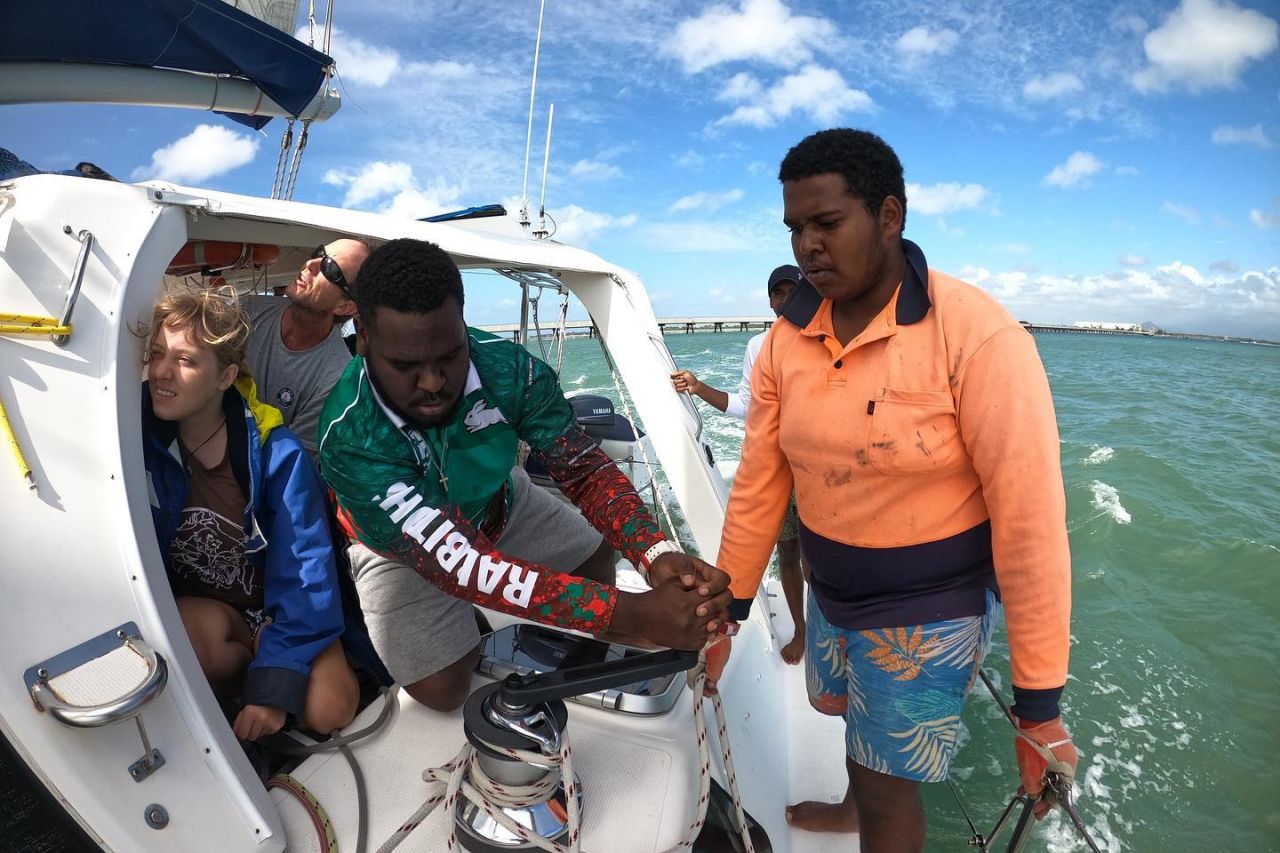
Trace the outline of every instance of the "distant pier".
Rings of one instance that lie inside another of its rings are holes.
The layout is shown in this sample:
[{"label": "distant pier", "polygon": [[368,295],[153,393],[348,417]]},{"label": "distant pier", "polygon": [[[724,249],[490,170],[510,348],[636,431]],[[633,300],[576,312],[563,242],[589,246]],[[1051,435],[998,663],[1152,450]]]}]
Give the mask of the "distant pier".
[{"label": "distant pier", "polygon": [[[656,319],[660,330],[665,335],[669,330],[690,333],[701,331],[710,331],[714,332],[735,331],[743,332],[757,329],[764,330],[769,328],[777,318],[769,316],[738,316],[736,317],[669,317]],[[567,333],[585,333],[594,337],[594,327],[590,320],[569,320],[563,325]],[[481,326],[482,330],[497,334],[510,334],[513,338],[519,334],[520,324],[497,324]],[[542,327],[543,334],[549,334],[553,332],[557,324],[547,324]],[[537,333],[530,323],[530,333]]]},{"label": "distant pier", "polygon": [[698,331],[722,332],[727,330],[743,332],[755,329],[767,330],[775,322],[776,317],[757,316],[753,317],[680,317],[658,318],[657,322],[661,331],[665,334],[669,326],[687,333]]},{"label": "distant pier", "polygon": [[1150,337],[1155,335],[1155,331],[1140,329],[1127,329],[1101,328],[1094,326],[1074,326],[1037,324],[1024,321],[1020,321],[1022,326],[1033,333],[1059,333],[1122,336],[1137,337]]},{"label": "distant pier", "polygon": [[[698,332],[743,332],[755,330],[767,330],[777,319],[771,316],[735,316],[731,317],[665,317],[656,319],[662,334],[675,332],[688,334]],[[1041,324],[1020,321],[1022,326],[1033,333],[1051,333],[1146,337],[1156,336],[1157,332],[1146,330],[1123,329]],[[567,333],[594,335],[595,329],[590,320],[568,320],[564,325]],[[481,326],[483,330],[497,334],[510,334],[513,338],[519,333],[520,325],[514,323]],[[543,324],[542,331],[543,335],[553,333],[557,324]],[[536,334],[534,327],[530,324],[530,335]]]}]

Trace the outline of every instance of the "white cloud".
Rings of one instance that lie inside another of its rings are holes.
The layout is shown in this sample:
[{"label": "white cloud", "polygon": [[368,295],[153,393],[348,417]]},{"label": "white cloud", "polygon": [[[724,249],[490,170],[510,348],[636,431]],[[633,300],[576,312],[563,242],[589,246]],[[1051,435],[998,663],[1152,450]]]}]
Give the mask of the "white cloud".
[{"label": "white cloud", "polygon": [[721,4],[712,6],[699,16],[681,22],[664,50],[677,58],[688,72],[696,73],[719,64],[741,60],[755,60],[789,69],[812,59],[811,44],[833,44],[838,34],[835,24],[826,18],[795,15],[779,0],[744,0],[737,9]]},{"label": "white cloud", "polygon": [[988,197],[989,191],[980,184],[964,184],[949,182],[929,185],[906,183],[906,189],[909,212],[927,215],[939,215],[952,213],[961,210],[978,208]]},{"label": "white cloud", "polygon": [[1023,87],[1023,93],[1029,100],[1040,101],[1049,100],[1082,91],[1084,87],[1083,82],[1074,74],[1066,72],[1055,72],[1044,76],[1035,77],[1025,83]]},{"label": "white cloud", "polygon": [[1179,204],[1169,201],[1165,201],[1161,208],[1163,212],[1179,217],[1191,225],[1198,225],[1201,221],[1201,213],[1195,208]]},{"label": "white cloud", "polygon": [[673,163],[677,167],[686,169],[695,170],[701,169],[706,164],[706,158],[702,155],[692,150],[686,150],[684,153],[674,158]]},{"label": "white cloud", "polygon": [[[369,44],[334,27],[332,33],[330,55],[335,61],[339,75],[345,83],[366,84],[375,87],[382,87],[390,80],[400,64],[399,53],[393,49],[382,48]],[[310,37],[310,27],[302,26],[295,33],[295,38],[307,42]]]},{"label": "white cloud", "polygon": [[1250,222],[1258,228],[1263,229],[1273,229],[1280,228],[1280,214],[1263,211],[1255,208],[1250,210],[1249,215]]},{"label": "white cloud", "polygon": [[1195,285],[1204,285],[1206,281],[1203,275],[1193,266],[1178,261],[1174,261],[1169,264],[1163,266],[1157,267],[1156,273],[1165,275],[1165,276],[1176,275]]},{"label": "white cloud", "polygon": [[587,244],[602,232],[608,229],[631,228],[639,219],[634,213],[620,216],[588,210],[576,205],[568,205],[553,211],[553,216],[556,226],[554,237],[557,241],[581,246]]},{"label": "white cloud", "polygon": [[1148,260],[1145,256],[1134,254],[1127,254],[1121,256],[1118,260],[1121,265],[1127,267],[1142,267],[1147,265]]},{"label": "white cloud", "polygon": [[1124,177],[1130,177],[1140,175],[1140,170],[1136,167],[1127,165],[1116,166],[1115,171],[1116,175]]},{"label": "white cloud", "polygon": [[731,101],[740,100],[752,100],[760,98],[764,93],[764,87],[754,76],[746,72],[738,72],[725,85],[717,97],[721,100]]},{"label": "white cloud", "polygon": [[1077,151],[1070,155],[1065,162],[1055,167],[1043,180],[1046,185],[1066,188],[1074,186],[1100,171],[1105,164],[1089,152]]},{"label": "white cloud", "polygon": [[946,220],[942,218],[935,219],[938,230],[945,235],[954,238],[959,238],[964,237],[966,232],[963,228],[949,226]]},{"label": "white cloud", "polygon": [[624,174],[619,167],[613,164],[599,160],[580,160],[571,167],[569,173],[570,178],[589,181],[601,181],[615,179],[620,177]]},{"label": "white cloud", "polygon": [[153,152],[150,165],[135,169],[132,174],[132,180],[157,179],[179,182],[200,183],[251,162],[257,152],[259,141],[254,136],[242,135],[222,126],[201,124],[186,136]]},{"label": "white cloud", "polygon": [[1031,253],[1033,249],[1029,244],[1014,242],[1001,245],[998,249],[1001,253],[1008,254],[1023,255]]},{"label": "white cloud", "polygon": [[1146,35],[1143,42],[1148,64],[1133,75],[1130,82],[1141,92],[1163,92],[1179,86],[1194,92],[1235,86],[1248,63],[1260,59],[1275,50],[1280,39],[1280,28],[1274,20],[1257,11],[1242,9],[1228,0],[1182,0],[1181,4],[1160,26]]},{"label": "white cloud", "polygon": [[810,64],[795,74],[784,77],[767,90],[748,74],[737,74],[721,93],[719,99],[731,101],[743,100],[751,101],[738,107],[731,113],[717,120],[714,125],[746,125],[763,128],[772,126],[796,113],[806,115],[818,124],[832,124],[847,113],[871,111],[876,107],[873,101],[864,91],[850,88],[837,71]]},{"label": "white cloud", "polygon": [[741,199],[744,194],[742,190],[736,188],[722,193],[706,192],[700,192],[685,196],[679,199],[668,208],[668,212],[695,211],[711,212]]},{"label": "white cloud", "polygon": [[391,162],[375,161],[364,165],[357,173],[348,173],[332,169],[326,172],[322,179],[325,184],[349,187],[342,203],[344,207],[357,207],[371,200],[406,189],[414,186],[413,168],[405,162]]},{"label": "white cloud", "polygon": [[1018,318],[1041,323],[1071,323],[1078,320],[1102,320],[1120,322],[1152,322],[1166,330],[1266,337],[1275,338],[1275,329],[1280,327],[1280,268],[1217,276],[1204,276],[1194,267],[1176,261],[1151,270],[1133,269],[1083,276],[1028,273],[1024,271],[997,271],[968,265],[957,274],[993,294]]},{"label": "white cloud", "polygon": [[429,188],[420,186],[410,165],[403,162],[374,161],[364,165],[354,172],[332,169],[326,172],[322,179],[325,184],[348,188],[342,203],[344,207],[374,209],[382,213],[416,219],[456,209],[462,193],[462,187],[438,182]]},{"label": "white cloud", "polygon": [[903,34],[895,43],[895,48],[901,58],[909,64],[917,63],[933,56],[944,56],[954,51],[960,40],[959,33],[945,28],[933,31],[924,26],[917,26]]},{"label": "white cloud", "polygon": [[1274,144],[1265,132],[1261,123],[1248,127],[1219,126],[1213,130],[1211,137],[1213,143],[1222,145],[1239,144],[1251,144],[1263,149],[1270,149]]}]

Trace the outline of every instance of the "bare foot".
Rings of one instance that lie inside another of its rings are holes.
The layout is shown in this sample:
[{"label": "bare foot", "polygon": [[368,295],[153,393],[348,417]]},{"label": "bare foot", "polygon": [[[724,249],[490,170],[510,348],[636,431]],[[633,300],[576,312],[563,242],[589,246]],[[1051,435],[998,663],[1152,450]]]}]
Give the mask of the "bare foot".
[{"label": "bare foot", "polygon": [[805,638],[803,634],[798,634],[788,643],[782,647],[780,654],[785,663],[794,665],[798,663],[803,659],[805,642]]},{"label": "bare foot", "polygon": [[809,801],[789,806],[785,810],[786,821],[792,826],[804,830],[816,832],[835,832],[852,833],[858,831],[858,818],[855,804],[851,800],[846,802],[832,803]]}]

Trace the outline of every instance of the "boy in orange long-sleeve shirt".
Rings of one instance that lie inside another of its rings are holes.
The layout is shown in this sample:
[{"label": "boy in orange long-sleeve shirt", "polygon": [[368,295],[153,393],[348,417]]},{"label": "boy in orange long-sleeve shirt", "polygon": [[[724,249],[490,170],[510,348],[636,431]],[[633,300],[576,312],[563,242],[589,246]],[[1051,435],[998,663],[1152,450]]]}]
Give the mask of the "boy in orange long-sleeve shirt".
[{"label": "boy in orange long-sleeve shirt", "polygon": [[[1070,568],[1057,428],[1049,387],[1031,336],[985,292],[928,268],[920,247],[901,238],[907,209],[901,164],[889,145],[870,133],[839,128],[811,135],[790,151],[781,165],[785,221],[804,276],[756,360],[742,459],[733,488],[717,565],[732,576],[733,616],[744,617],[753,599],[793,487],[799,509],[801,546],[811,572],[807,665],[810,700],[820,712],[845,716],[850,787],[844,804],[803,803],[788,808],[788,820],[804,829],[861,831],[864,851],[923,851],[926,830],[918,783],[947,777],[963,702],[985,654],[1001,603],[1007,619],[1019,727],[1073,766],[1077,760],[1057,707],[1067,674],[1070,612]],[[1024,783],[1033,796],[1041,789],[1045,762],[1023,745],[1016,751]]]}]

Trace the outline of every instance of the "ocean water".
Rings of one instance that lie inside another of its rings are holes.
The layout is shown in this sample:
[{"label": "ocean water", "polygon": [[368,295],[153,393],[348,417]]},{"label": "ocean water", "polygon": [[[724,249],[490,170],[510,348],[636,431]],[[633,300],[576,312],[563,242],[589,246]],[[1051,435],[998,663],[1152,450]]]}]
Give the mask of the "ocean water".
[{"label": "ocean water", "polygon": [[[1220,342],[1051,334],[1036,337],[1057,405],[1073,564],[1073,625],[1071,675],[1064,698],[1064,715],[1082,755],[1077,783],[1078,809],[1103,851],[1280,851],[1280,348]],[[953,777],[979,830],[988,832],[1017,785],[1010,728],[981,686],[968,701]],[[677,363],[722,390],[736,387],[748,333],[702,333],[665,338]],[[970,832],[947,785],[930,785],[925,790],[931,851],[966,850]],[[561,376],[566,389],[616,395],[594,340],[570,339]],[[744,426],[699,403],[717,459],[737,459]],[[1038,827],[1029,851],[1084,851],[1064,817],[1054,813]],[[1009,698],[1007,645],[1000,635],[986,666]],[[833,779],[832,795],[843,793],[844,779]]]}]

